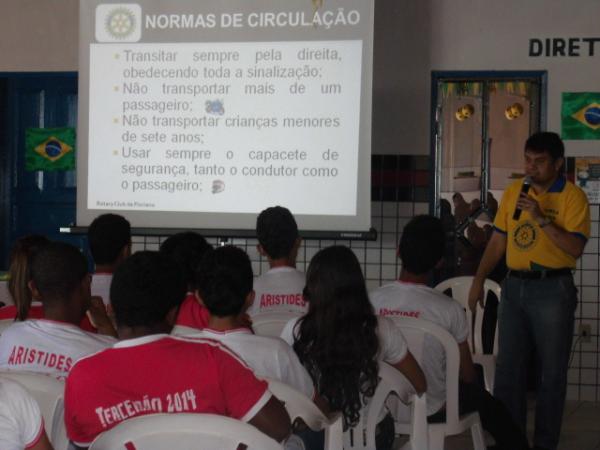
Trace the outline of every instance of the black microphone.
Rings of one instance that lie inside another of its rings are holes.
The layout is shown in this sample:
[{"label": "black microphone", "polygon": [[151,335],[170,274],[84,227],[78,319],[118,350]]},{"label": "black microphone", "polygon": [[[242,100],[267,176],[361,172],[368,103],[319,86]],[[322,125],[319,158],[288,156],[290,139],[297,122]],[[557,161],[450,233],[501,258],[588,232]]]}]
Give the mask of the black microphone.
[{"label": "black microphone", "polygon": [[[523,182],[523,184],[520,192],[523,193],[527,194],[531,186],[531,178],[528,176],[526,176]],[[513,215],[513,220],[518,221],[520,218],[522,210],[518,207],[516,207],[516,208]]]}]

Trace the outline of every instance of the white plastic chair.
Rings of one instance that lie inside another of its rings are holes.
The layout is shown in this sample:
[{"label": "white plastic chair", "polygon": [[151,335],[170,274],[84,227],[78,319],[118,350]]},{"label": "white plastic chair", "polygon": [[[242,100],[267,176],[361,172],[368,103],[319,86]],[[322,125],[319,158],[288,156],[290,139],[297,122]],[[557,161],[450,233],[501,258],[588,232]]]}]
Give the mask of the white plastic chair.
[{"label": "white plastic chair", "polygon": [[[391,317],[401,329],[411,352],[418,362],[422,364],[423,358],[425,335],[430,336],[438,340],[444,349],[446,358],[446,422],[427,424],[430,450],[443,450],[446,436],[459,434],[470,428],[475,450],[485,450],[486,447],[479,415],[476,411],[459,417],[458,408],[458,395],[459,367],[460,361],[458,344],[451,334],[439,326],[431,322],[420,319],[401,317]],[[399,433],[407,434],[409,430],[409,424],[397,422],[396,429]]]},{"label": "white plastic chair", "polygon": [[375,433],[380,413],[384,407],[386,400],[390,394],[395,394],[400,402],[410,406],[411,413],[410,420],[403,433],[410,435],[410,440],[403,446],[402,450],[425,450],[429,449],[428,443],[426,395],[417,396],[413,386],[398,370],[383,362],[379,362],[379,374],[380,380],[374,395],[363,409],[358,424],[344,433],[344,450],[375,450]]},{"label": "white plastic chair", "polygon": [[444,292],[451,289],[451,296],[465,308],[468,322],[474,328],[469,330],[469,346],[472,352],[473,363],[482,365],[486,390],[493,394],[495,372],[496,358],[498,347],[498,332],[497,323],[495,327],[493,353],[489,354],[484,353],[482,337],[482,329],[485,304],[487,300],[489,292],[492,291],[500,302],[501,288],[498,283],[490,279],[486,279],[484,283],[484,295],[483,299],[484,305],[483,309],[478,303],[474,319],[471,311],[468,305],[468,295],[474,277],[470,276],[462,276],[448,279],[438,284],[434,289]]},{"label": "white plastic chair", "polygon": [[55,450],[66,450],[69,444],[64,423],[64,383],[46,375],[27,372],[7,371],[2,371],[0,376],[17,382],[25,388],[37,402],[44,420],[46,433]]},{"label": "white plastic chair", "polygon": [[325,450],[340,450],[343,446],[343,423],[341,414],[337,413],[333,415],[330,419],[322,413],[312,400],[292,387],[278,380],[268,379],[269,389],[277,398],[283,402],[292,422],[300,417],[312,431],[324,430],[325,434]]},{"label": "white plastic chair", "polygon": [[224,416],[209,414],[181,414],[159,414],[145,415],[126,420],[96,437],[89,448],[91,450],[163,450],[167,449],[188,450],[236,450],[239,444],[245,444],[249,450],[282,450],[283,446],[251,425],[235,419]]},{"label": "white plastic chair", "polygon": [[286,324],[292,319],[300,317],[298,314],[287,312],[264,312],[256,315],[252,317],[252,327],[256,335],[276,337],[280,337],[282,331]]}]

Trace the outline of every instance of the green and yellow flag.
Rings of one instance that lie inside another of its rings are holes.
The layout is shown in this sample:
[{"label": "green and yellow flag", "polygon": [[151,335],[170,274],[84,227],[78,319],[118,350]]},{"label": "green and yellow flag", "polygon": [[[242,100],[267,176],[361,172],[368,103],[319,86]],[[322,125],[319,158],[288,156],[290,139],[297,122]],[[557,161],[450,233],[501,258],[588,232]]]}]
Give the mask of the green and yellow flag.
[{"label": "green and yellow flag", "polygon": [[600,93],[562,93],[562,99],[561,122],[561,134],[563,139],[578,140],[591,140],[600,139]]},{"label": "green and yellow flag", "polygon": [[64,127],[62,128],[27,128],[25,134],[25,144],[26,148],[25,159],[25,169],[28,171],[34,171],[39,170],[46,171],[69,170],[75,169],[75,128]]}]

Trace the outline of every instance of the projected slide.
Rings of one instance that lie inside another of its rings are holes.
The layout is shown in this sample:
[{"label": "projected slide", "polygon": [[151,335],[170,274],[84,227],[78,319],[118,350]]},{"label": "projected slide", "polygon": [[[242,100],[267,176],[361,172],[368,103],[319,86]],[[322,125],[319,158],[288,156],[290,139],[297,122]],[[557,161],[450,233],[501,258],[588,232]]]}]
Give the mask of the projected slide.
[{"label": "projected slide", "polygon": [[80,87],[80,109],[78,179],[78,225],[86,225],[101,212],[114,211],[127,216],[137,227],[253,228],[256,214],[270,205],[285,205],[297,216],[302,229],[341,230],[369,228],[370,108],[372,29],[372,3],[366,1],[327,3],[327,9],[315,8],[312,1],[274,1],[271,9],[262,2],[242,1],[229,3],[226,9],[220,2],[154,1],[118,4],[86,1],[81,4],[82,28],[82,65]]}]

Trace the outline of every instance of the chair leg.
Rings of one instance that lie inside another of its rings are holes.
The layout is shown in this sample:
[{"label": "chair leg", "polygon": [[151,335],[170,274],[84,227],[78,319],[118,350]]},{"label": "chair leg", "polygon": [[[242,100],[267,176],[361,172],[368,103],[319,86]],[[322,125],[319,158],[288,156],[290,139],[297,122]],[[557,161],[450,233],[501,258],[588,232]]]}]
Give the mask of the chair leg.
[{"label": "chair leg", "polygon": [[478,422],[471,426],[471,433],[473,442],[474,450],[486,450],[486,446],[482,427],[480,421],[476,421]]},{"label": "chair leg", "polygon": [[430,429],[429,438],[429,446],[430,450],[444,450],[445,440],[445,436],[442,429],[441,432],[432,431],[431,427]]}]

